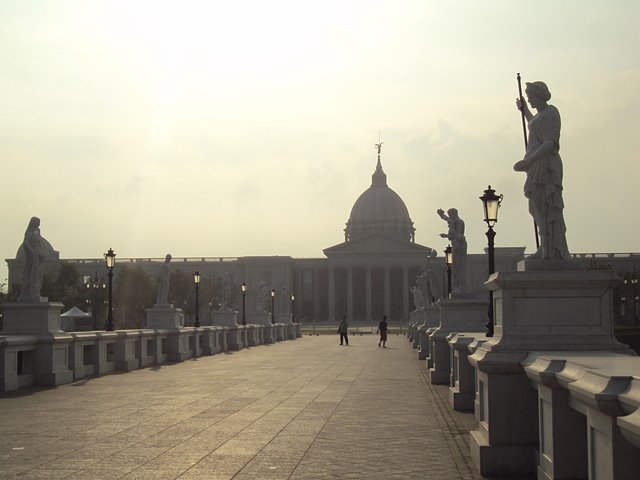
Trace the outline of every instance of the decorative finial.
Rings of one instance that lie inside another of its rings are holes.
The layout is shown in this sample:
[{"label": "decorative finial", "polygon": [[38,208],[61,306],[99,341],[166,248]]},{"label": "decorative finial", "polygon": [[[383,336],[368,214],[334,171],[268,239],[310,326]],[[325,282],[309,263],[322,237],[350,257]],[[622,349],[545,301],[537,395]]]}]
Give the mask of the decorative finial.
[{"label": "decorative finial", "polygon": [[382,145],[385,142],[381,142],[380,139],[380,134],[379,136],[379,143],[375,144],[375,148],[377,149],[378,156],[378,160],[380,160],[380,157]]}]

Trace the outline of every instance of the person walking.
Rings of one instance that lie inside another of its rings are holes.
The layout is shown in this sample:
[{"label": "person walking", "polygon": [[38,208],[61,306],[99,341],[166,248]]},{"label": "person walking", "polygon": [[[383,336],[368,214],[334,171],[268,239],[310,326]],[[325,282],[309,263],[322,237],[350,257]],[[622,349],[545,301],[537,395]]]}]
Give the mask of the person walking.
[{"label": "person walking", "polygon": [[340,345],[343,345],[343,340],[347,347],[349,343],[348,338],[348,329],[349,325],[347,321],[347,317],[343,316],[341,322],[338,327],[338,334],[340,334]]},{"label": "person walking", "polygon": [[387,316],[383,316],[383,320],[380,322],[376,333],[380,333],[380,340],[378,346],[383,346],[381,347],[386,348],[387,335],[388,331]]}]

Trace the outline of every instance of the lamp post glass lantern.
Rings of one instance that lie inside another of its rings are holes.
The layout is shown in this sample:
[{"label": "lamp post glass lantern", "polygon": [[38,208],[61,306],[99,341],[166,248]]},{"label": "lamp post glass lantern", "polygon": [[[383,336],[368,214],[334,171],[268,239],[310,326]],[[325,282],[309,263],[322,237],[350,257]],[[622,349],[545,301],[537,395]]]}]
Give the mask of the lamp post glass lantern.
[{"label": "lamp post glass lantern", "polygon": [[242,325],[246,325],[246,294],[247,286],[245,282],[241,282],[242,300]]},{"label": "lamp post glass lantern", "polygon": [[452,272],[451,268],[453,261],[452,246],[448,245],[444,251],[445,255],[445,262],[447,266],[448,289],[447,294],[447,298],[449,298],[451,294],[452,284]]},{"label": "lamp post glass lantern", "polygon": [[[498,212],[504,195],[497,196],[489,184],[480,199],[483,203],[484,215],[484,220],[488,226],[486,234],[488,241],[488,260],[489,276],[495,272],[495,251],[494,242],[495,234],[493,227],[498,219]],[[494,331],[493,291],[489,291],[489,302],[488,315],[489,319],[487,325],[487,336],[492,338]]]},{"label": "lamp post glass lantern", "polygon": [[271,296],[271,308],[272,324],[275,324],[275,289],[272,288],[270,292]]},{"label": "lamp post glass lantern", "polygon": [[195,321],[194,325],[196,328],[200,327],[199,314],[199,285],[201,277],[199,270],[195,270],[193,276],[195,287],[195,296],[196,304]]},{"label": "lamp post glass lantern", "polygon": [[107,320],[106,331],[113,331],[114,329],[113,309],[112,294],[112,289],[113,269],[115,265],[115,260],[116,254],[111,247],[104,255],[108,272],[108,316]]}]

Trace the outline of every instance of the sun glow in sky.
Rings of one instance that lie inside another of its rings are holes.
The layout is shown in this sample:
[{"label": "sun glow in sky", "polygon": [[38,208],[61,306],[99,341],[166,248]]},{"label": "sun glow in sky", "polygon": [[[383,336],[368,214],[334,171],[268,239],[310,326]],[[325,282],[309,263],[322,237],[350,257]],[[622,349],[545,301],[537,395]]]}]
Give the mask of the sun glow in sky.
[{"label": "sun glow in sky", "polygon": [[505,195],[496,237],[497,246],[533,246],[533,227],[522,192],[524,177],[511,169],[524,153],[520,117],[514,105],[517,71],[525,81],[545,80],[562,115],[561,155],[564,163],[567,236],[571,252],[640,252],[640,223],[632,220],[640,195],[638,157],[640,58],[640,3],[634,0],[539,1],[535,3],[500,0],[442,2],[425,0],[308,2],[304,1],[37,1],[19,2],[0,0],[0,156],[4,165],[0,191],[3,208],[0,250],[3,258],[14,258],[31,215],[42,218],[42,234],[64,258],[100,257],[110,246],[122,257],[285,255],[321,258],[322,249],[341,242],[352,204],[372,182],[379,131],[383,145],[382,162],[390,187],[402,197],[416,226],[416,242],[441,250],[447,245],[437,236],[445,227],[435,209],[457,207],[466,224],[470,252],[481,253],[486,243],[480,196],[488,184]]}]

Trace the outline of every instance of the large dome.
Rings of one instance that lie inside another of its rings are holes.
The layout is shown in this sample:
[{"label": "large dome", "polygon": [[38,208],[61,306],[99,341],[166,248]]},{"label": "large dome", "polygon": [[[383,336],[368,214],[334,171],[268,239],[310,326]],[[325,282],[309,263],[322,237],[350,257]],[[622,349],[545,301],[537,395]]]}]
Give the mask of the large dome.
[{"label": "large dome", "polygon": [[398,194],[387,186],[387,178],[381,167],[380,157],[379,155],[376,169],[372,177],[372,185],[360,195],[353,207],[345,229],[345,241],[354,240],[361,237],[377,233],[384,234],[402,240],[415,242],[415,231],[406,206]]}]

